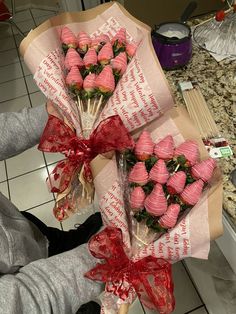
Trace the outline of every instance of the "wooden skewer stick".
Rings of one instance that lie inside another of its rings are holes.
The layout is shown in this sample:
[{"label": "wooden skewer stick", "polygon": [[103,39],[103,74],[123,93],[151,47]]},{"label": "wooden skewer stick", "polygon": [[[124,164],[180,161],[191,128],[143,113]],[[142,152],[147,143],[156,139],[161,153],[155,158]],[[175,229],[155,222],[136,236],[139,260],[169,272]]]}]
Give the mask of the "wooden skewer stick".
[{"label": "wooden skewer stick", "polygon": [[98,101],[97,98],[95,98],[91,109],[91,114],[94,115],[95,114],[95,110],[97,102]]},{"label": "wooden skewer stick", "polygon": [[121,304],[121,305],[119,309],[118,314],[127,314],[129,310],[130,304],[128,303],[125,303]]},{"label": "wooden skewer stick", "polygon": [[102,95],[101,95],[98,103],[96,107],[95,114],[94,113],[95,119],[93,120],[95,120],[98,113],[100,109],[104,96]]},{"label": "wooden skewer stick", "polygon": [[185,90],[183,94],[186,105],[186,106],[191,117],[195,123],[199,130],[203,138],[209,138],[219,136],[219,132],[216,125],[214,120],[209,110],[206,102],[203,96],[199,87],[200,86],[195,86],[194,89],[186,91]]},{"label": "wooden skewer stick", "polygon": [[83,121],[82,117],[83,109],[82,111],[81,101],[79,95],[77,95],[77,102],[76,102],[79,113],[79,118],[81,126],[81,132],[83,135]]},{"label": "wooden skewer stick", "polygon": [[91,97],[90,99],[89,97],[88,101],[87,112],[90,113]]}]

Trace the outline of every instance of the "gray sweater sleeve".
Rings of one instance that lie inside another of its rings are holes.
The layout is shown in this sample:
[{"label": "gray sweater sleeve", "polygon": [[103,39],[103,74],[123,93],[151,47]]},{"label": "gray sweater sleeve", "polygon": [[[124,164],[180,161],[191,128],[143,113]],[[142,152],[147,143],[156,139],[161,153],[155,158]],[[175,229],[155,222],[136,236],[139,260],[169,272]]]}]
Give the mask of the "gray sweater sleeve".
[{"label": "gray sweater sleeve", "polygon": [[25,108],[19,112],[8,112],[0,114],[0,160],[6,159],[13,156],[18,154],[31,147],[39,143],[40,137],[43,131],[47,121],[48,116],[45,105],[44,105],[33,108]]},{"label": "gray sweater sleeve", "polygon": [[0,278],[0,313],[23,314],[49,314],[53,313],[58,314],[69,314],[76,313],[80,305],[96,298],[102,291],[102,284],[94,281],[84,278],[84,273],[94,267],[98,261],[88,252],[87,245],[82,245],[77,248],[62,254],[51,257],[47,259],[43,259],[35,261],[20,269],[19,273],[15,275],[5,275]]}]

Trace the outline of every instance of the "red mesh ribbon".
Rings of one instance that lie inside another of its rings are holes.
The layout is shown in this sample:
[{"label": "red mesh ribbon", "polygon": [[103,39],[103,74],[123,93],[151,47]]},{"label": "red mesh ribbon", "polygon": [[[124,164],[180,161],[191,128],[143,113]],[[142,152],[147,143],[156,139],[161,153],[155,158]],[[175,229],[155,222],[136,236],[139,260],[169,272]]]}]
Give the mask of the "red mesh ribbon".
[{"label": "red mesh ribbon", "polygon": [[92,176],[89,162],[99,154],[105,153],[114,150],[121,151],[127,148],[132,148],[134,144],[132,137],[129,134],[121,119],[118,115],[112,116],[102,121],[92,133],[89,139],[80,138],[76,136],[75,132],[61,120],[55,116],[49,115],[49,118],[41,138],[38,149],[47,152],[59,152],[65,155],[66,159],[58,163],[52,172],[49,177],[50,182],[51,192],[56,192],[61,193],[68,187],[75,172],[80,169],[83,164],[84,166],[84,176],[87,181],[92,181]]},{"label": "red mesh ribbon", "polygon": [[124,251],[123,247],[122,234],[120,229],[107,227],[101,232],[94,236],[89,242],[89,248],[93,256],[100,259],[104,259],[106,263],[98,264],[94,268],[85,274],[87,278],[104,282],[106,283],[106,290],[113,293],[124,300],[128,297],[130,289],[134,288],[142,303],[149,308],[158,310],[160,314],[167,314],[173,311],[175,304],[173,292],[173,284],[171,270],[171,264],[163,259],[159,259],[151,256],[146,257],[141,260],[134,262],[128,258]]}]

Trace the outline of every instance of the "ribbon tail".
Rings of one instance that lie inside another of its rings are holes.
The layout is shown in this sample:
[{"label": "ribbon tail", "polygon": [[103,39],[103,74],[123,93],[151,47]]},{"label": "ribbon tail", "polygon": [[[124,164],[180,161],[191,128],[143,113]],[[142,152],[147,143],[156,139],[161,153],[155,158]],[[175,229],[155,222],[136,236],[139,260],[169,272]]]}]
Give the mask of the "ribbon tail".
[{"label": "ribbon tail", "polygon": [[47,182],[49,189],[52,193],[61,193],[65,191],[67,189],[71,182],[73,178],[76,171],[81,167],[80,165],[76,166],[73,164],[67,159],[66,160],[60,161],[49,175]]},{"label": "ribbon tail", "polygon": [[173,291],[173,282],[170,268],[166,268],[154,274],[142,274],[138,282],[135,279],[132,283],[136,292],[138,295],[142,303],[148,308],[158,310],[160,314],[169,314],[173,312],[175,305],[175,301]]}]

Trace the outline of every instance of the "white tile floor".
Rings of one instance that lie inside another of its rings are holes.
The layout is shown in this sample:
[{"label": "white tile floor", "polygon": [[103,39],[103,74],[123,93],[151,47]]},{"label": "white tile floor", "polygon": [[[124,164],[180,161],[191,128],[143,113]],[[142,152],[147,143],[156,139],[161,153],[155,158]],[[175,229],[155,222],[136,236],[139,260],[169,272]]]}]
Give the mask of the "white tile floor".
[{"label": "white tile floor", "polygon": [[[37,216],[48,225],[61,228],[60,224],[57,222],[52,213],[52,209],[54,204],[54,196],[48,192],[45,182],[48,173],[54,166],[53,164],[63,157],[59,154],[45,154],[38,151],[36,146],[20,155],[0,162],[0,191],[10,199],[21,211],[26,210]],[[16,31],[5,25],[0,25],[0,38],[1,42],[0,49],[0,112],[15,111],[22,109],[26,106],[31,107],[40,105],[45,101],[45,97],[39,90],[35,84],[30,73],[19,54],[17,48],[22,38]],[[185,269],[184,264],[178,263],[173,266],[176,303],[176,308],[173,314],[206,314],[208,312]],[[35,27],[40,23],[49,18],[54,13],[41,10],[33,9],[17,13],[15,19],[22,31],[27,33],[30,29]],[[72,217],[63,223],[63,229],[67,230],[73,227],[75,223],[81,222],[86,216],[81,217],[76,215]],[[129,314],[155,313],[154,312],[143,308],[139,302],[135,302],[131,308]]]}]

